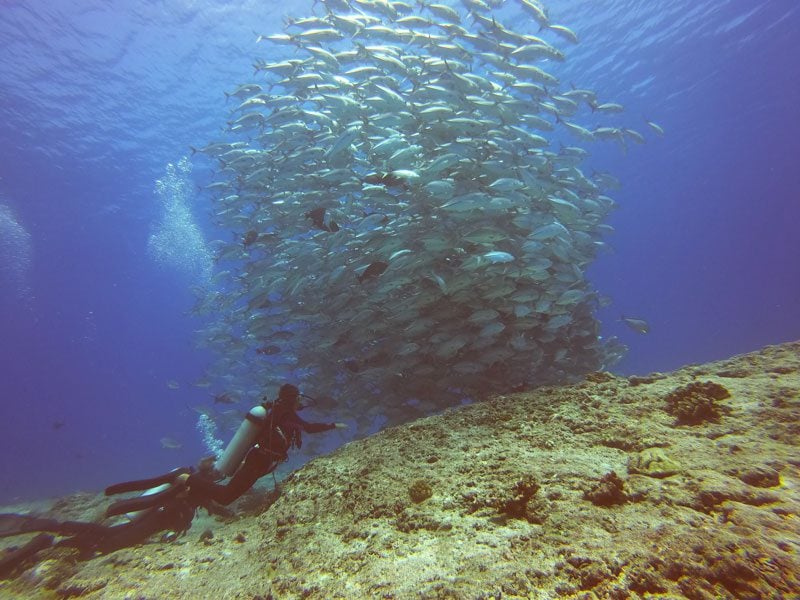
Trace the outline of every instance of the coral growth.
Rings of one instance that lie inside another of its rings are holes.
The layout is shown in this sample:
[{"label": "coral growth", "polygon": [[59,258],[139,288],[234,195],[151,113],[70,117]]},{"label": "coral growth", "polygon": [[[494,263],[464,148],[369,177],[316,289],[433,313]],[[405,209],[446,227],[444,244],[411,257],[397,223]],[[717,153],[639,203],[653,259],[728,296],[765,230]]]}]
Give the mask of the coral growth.
[{"label": "coral growth", "polygon": [[608,506],[622,504],[627,501],[628,497],[624,490],[624,482],[613,470],[605,475],[590,489],[584,492],[583,498],[598,506]]},{"label": "coral growth", "polygon": [[632,474],[639,474],[657,478],[665,478],[679,473],[681,469],[677,463],[668,457],[662,448],[654,447],[643,450],[629,459],[628,468],[628,472]]},{"label": "coral growth", "polygon": [[667,412],[676,417],[676,425],[697,425],[707,422],[718,422],[725,410],[717,401],[730,397],[729,391],[725,387],[713,382],[708,381],[704,382],[694,382],[674,390],[666,396]]},{"label": "coral growth", "polygon": [[498,502],[498,508],[501,513],[509,518],[522,519],[526,520],[531,523],[541,524],[544,520],[543,507],[542,502],[535,498],[540,487],[533,476],[528,475],[517,481],[510,491],[509,495]]},{"label": "coral growth", "polygon": [[409,487],[409,496],[414,503],[418,504],[426,500],[432,496],[432,489],[429,483],[424,480],[415,480]]}]

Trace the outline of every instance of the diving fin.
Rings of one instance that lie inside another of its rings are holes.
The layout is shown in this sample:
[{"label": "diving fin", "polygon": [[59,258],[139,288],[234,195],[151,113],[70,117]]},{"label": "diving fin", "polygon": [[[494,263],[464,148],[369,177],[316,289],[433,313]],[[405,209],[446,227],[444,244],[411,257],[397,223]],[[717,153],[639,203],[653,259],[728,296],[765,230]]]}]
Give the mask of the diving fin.
[{"label": "diving fin", "polygon": [[15,568],[40,551],[52,546],[54,540],[54,536],[44,533],[40,533],[23,546],[0,555],[0,578],[8,578]]},{"label": "diving fin", "polygon": [[58,525],[59,521],[52,519],[43,518],[28,514],[5,513],[0,515],[0,538],[12,536],[31,532],[46,531],[52,531],[54,527]]},{"label": "diving fin", "polygon": [[173,470],[163,475],[147,479],[124,482],[110,486],[105,489],[105,495],[108,496],[126,492],[146,490],[165,484],[172,483],[180,474],[190,474],[192,470],[186,467],[182,467]]},{"label": "diving fin", "polygon": [[127,513],[135,512],[154,507],[161,507],[185,489],[185,485],[171,485],[162,491],[112,503],[107,509],[105,514],[107,518]]}]

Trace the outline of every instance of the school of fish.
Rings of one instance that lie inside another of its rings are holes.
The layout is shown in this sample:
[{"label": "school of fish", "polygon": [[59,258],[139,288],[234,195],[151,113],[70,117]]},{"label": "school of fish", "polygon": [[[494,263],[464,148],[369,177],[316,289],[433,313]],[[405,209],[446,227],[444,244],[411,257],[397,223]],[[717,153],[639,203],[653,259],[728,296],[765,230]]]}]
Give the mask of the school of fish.
[{"label": "school of fish", "polygon": [[[257,36],[265,55],[289,58],[256,61],[254,80],[226,93],[234,105],[226,139],[195,150],[215,162],[217,177],[210,185],[215,223],[233,238],[213,243],[218,267],[212,288],[203,288],[195,310],[214,319],[201,333],[203,343],[221,356],[208,378],[223,383],[225,398],[254,400],[269,386],[292,380],[310,394],[338,399],[338,413],[347,413],[366,429],[377,420],[394,423],[444,408],[464,399],[562,381],[611,365],[625,352],[620,342],[601,338],[595,312],[601,299],[585,276],[611,228],[603,222],[616,203],[607,194],[619,185],[612,175],[582,171],[588,142],[643,143],[644,134],[629,127],[578,123],[619,119],[623,106],[561,81],[553,74],[579,36],[567,27],[553,22],[537,0],[461,0],[460,5],[379,0],[317,0],[310,17],[287,19],[282,32]],[[646,122],[647,134],[663,133],[656,123]]]}]

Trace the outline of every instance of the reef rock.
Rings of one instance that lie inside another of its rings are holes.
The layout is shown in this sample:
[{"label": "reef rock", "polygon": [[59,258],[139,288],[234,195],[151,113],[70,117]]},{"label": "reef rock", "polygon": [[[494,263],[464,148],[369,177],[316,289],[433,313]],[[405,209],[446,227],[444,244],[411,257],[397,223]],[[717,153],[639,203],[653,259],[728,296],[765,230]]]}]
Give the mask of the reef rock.
[{"label": "reef rock", "polygon": [[[2,598],[180,598],[259,599],[450,598],[630,598],[649,597],[705,599],[800,597],[800,443],[800,343],[790,343],[721,362],[633,380],[606,374],[569,387],[551,387],[487,400],[383,431],[314,460],[283,481],[278,499],[257,490],[233,506],[239,517],[220,521],[200,517],[186,536],[170,544],[156,542],[76,564],[48,582],[22,573],[16,580],[0,583]],[[675,399],[713,398],[713,418],[681,423],[672,410]]]}]

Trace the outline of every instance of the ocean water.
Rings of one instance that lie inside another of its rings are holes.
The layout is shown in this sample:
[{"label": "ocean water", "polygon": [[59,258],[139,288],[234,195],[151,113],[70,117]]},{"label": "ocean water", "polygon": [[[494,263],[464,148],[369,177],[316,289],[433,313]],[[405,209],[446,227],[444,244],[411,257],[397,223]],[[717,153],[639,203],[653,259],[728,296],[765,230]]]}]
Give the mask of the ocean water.
[{"label": "ocean water", "polygon": [[[213,356],[193,344],[192,287],[206,281],[215,266],[203,241],[222,236],[210,226],[208,198],[199,189],[211,180],[210,163],[191,156],[191,149],[223,138],[232,104],[223,93],[252,80],[255,58],[272,60],[287,51],[256,44],[256,34],[279,33],[283,16],[308,16],[313,4],[242,1],[12,1],[0,5],[0,400],[0,501],[55,495],[150,475],[196,461],[204,452],[192,407],[211,402],[211,389],[194,386]],[[613,302],[598,311],[604,336],[618,336],[631,350],[615,369],[624,374],[669,370],[688,363],[705,362],[800,337],[800,168],[800,82],[796,41],[800,32],[800,6],[792,0],[553,0],[547,3],[553,21],[572,27],[582,38],[559,67],[559,77],[626,106],[626,122],[643,131],[645,118],[659,123],[667,133],[622,152],[616,144],[592,144],[592,167],[613,173],[623,184],[613,195],[619,206],[608,221],[616,230],[589,273],[594,287]],[[647,319],[651,332],[640,336],[618,320],[621,314]],[[163,437],[178,441],[180,448],[162,448]],[[336,415],[320,413],[308,417],[336,421]]]}]

